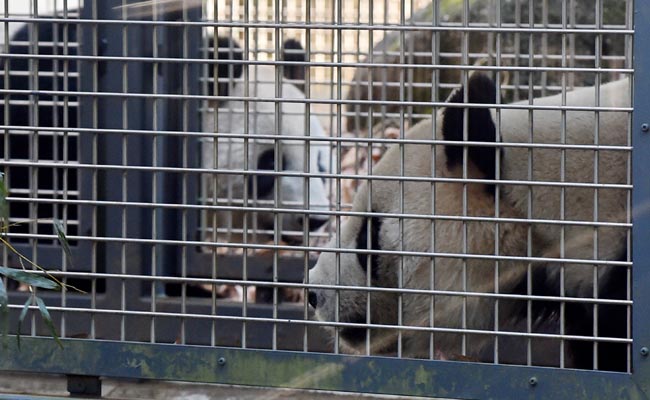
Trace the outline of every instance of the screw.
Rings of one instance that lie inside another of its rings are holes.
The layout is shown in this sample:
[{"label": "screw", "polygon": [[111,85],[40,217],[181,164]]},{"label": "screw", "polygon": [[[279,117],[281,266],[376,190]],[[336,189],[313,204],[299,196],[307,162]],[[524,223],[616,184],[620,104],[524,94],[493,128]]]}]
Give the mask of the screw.
[{"label": "screw", "polygon": [[533,387],[537,385],[538,381],[536,377],[530,377],[528,382],[531,387]]},{"label": "screw", "polygon": [[225,365],[226,363],[226,359],[224,357],[220,357],[218,360],[218,364],[221,366]]},{"label": "screw", "polygon": [[646,132],[650,131],[650,125],[647,123],[643,123],[641,126],[641,130],[644,132]]},{"label": "screw", "polygon": [[643,357],[647,357],[650,353],[650,349],[649,351],[648,347],[643,347],[640,349],[640,353]]}]

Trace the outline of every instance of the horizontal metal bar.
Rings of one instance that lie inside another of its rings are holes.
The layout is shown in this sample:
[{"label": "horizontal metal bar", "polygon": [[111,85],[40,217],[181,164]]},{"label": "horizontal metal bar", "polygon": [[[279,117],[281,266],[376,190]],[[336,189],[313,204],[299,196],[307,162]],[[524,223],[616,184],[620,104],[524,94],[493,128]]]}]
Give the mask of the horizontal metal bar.
[{"label": "horizontal metal bar", "polygon": [[[491,147],[500,148],[551,149],[609,151],[622,151],[631,152],[633,146],[615,145],[540,143],[505,142],[460,141],[433,139],[383,138],[378,137],[302,136],[273,134],[210,132],[197,131],[197,132],[183,131],[153,130],[119,129],[64,127],[48,127],[17,125],[0,125],[0,129],[17,130],[24,130],[26,134],[31,134],[30,130],[49,132],[76,133],[74,134],[87,133],[117,134],[121,135],[128,134],[148,136],[172,136],[209,138],[218,139],[285,140],[310,143],[310,142],[350,145],[361,143],[366,144],[408,144],[429,145]],[[220,113],[228,113],[227,109],[218,111]],[[312,112],[311,115],[319,115]]]},{"label": "horizontal metal bar", "polygon": [[510,109],[521,110],[577,111],[592,112],[625,112],[629,113],[633,112],[633,107],[617,107],[571,106],[567,105],[547,106],[531,104],[496,104],[474,103],[453,103],[425,101],[356,100],[349,100],[290,98],[252,97],[234,96],[162,94],[112,92],[73,92],[56,90],[24,90],[0,89],[0,94],[4,95],[9,94],[25,95],[68,96],[72,93],[76,96],[85,97],[130,98],[162,99],[213,100],[239,101],[253,103],[261,102],[282,104],[287,103],[313,104],[350,105],[371,105],[420,106],[450,108]]},{"label": "horizontal metal bar", "polygon": [[[401,251],[338,248],[297,245],[293,246],[287,245],[241,243],[221,242],[215,241],[211,242],[188,240],[174,240],[116,237],[98,237],[67,235],[67,240],[124,243],[152,244],[178,246],[194,246],[232,248],[241,249],[280,250],[308,252],[314,251],[319,252],[389,255],[425,257],[456,258],[501,261],[514,261],[526,263],[556,263],[617,266],[631,266],[633,262],[627,261],[577,259],[569,258],[535,257],[494,255],[462,253]],[[8,233],[5,237],[12,238],[57,240],[58,236],[45,234],[36,234]]]},{"label": "horizontal metal bar", "polygon": [[603,74],[614,73],[631,74],[635,71],[630,68],[574,67],[526,66],[515,65],[505,66],[475,65],[440,64],[412,64],[406,63],[402,64],[357,62],[353,63],[330,61],[301,61],[240,60],[234,61],[225,59],[161,57],[86,55],[34,54],[0,53],[0,58],[36,60],[62,60],[85,61],[141,62],[150,63],[174,63],[189,64],[198,63],[211,65],[216,64],[232,65],[233,64],[254,66],[259,65],[291,66],[322,67],[332,68],[336,67],[349,68],[378,68],[444,70],[477,71],[509,71],[532,72],[557,72],[590,73]]},{"label": "horizontal metal bar", "polygon": [[[313,214],[335,216],[375,217],[388,218],[419,219],[435,221],[439,220],[504,223],[541,224],[568,226],[603,227],[610,227],[631,228],[633,223],[627,223],[587,221],[534,219],[497,217],[481,217],[454,215],[432,214],[425,215],[421,214],[369,212],[325,210],[318,210],[299,208],[290,208],[247,206],[223,206],[207,204],[181,204],[115,201],[87,200],[55,199],[48,199],[28,197],[9,197],[5,198],[10,202],[79,205],[129,207],[152,208],[165,208],[187,210],[226,211],[267,212],[281,214]],[[219,200],[230,203],[237,202],[232,199]],[[255,203],[264,203],[265,201],[256,199]],[[265,202],[273,203],[272,199]],[[243,204],[244,200],[239,200]]]},{"label": "horizontal metal bar", "polygon": [[544,181],[508,180],[475,179],[465,178],[429,177],[374,175],[307,173],[309,172],[283,171],[255,170],[196,168],[178,167],[164,167],[124,165],[90,164],[53,162],[9,161],[0,160],[0,166],[36,167],[45,168],[80,169],[103,170],[136,171],[190,173],[236,175],[272,176],[335,179],[350,179],[407,182],[424,182],[431,183],[435,182],[450,183],[467,183],[493,185],[508,185],[553,187],[599,189],[632,189],[633,185],[623,184],[614,184]]},{"label": "horizontal metal bar", "polygon": [[[161,379],[259,386],[351,391],[367,393],[437,397],[486,398],[498,398],[502,400],[518,400],[526,398],[574,398],[576,393],[593,400],[609,400],[623,397],[633,400],[646,398],[645,394],[632,380],[632,374],[594,371],[518,366],[513,366],[425,360],[399,360],[387,357],[371,357],[213,347],[141,343],[128,343],[63,339],[64,350],[57,349],[51,338],[22,338],[23,345],[29,352],[19,352],[13,336],[9,338],[8,357],[0,357],[0,369],[7,370],[65,374],[78,374],[120,378]],[[536,385],[530,385],[531,377],[535,377]]]},{"label": "horizontal metal bar", "polygon": [[406,32],[411,31],[452,32],[517,33],[527,33],[590,34],[612,34],[633,35],[635,31],[620,24],[620,29],[588,28],[570,28],[557,24],[539,24],[540,28],[528,28],[513,24],[502,23],[500,27],[496,27],[492,24],[480,23],[469,23],[468,26],[456,25],[449,23],[445,26],[436,26],[420,24],[414,25],[374,24],[344,24],[313,22],[309,23],[287,22],[276,23],[270,22],[208,21],[181,21],[159,20],[124,20],[69,18],[13,17],[0,17],[0,22],[14,22],[34,24],[39,23],[50,23],[89,24],[97,26],[104,25],[113,25],[126,26],[133,25],[156,26],[200,27],[231,28],[269,28],[313,30],[317,29],[332,30],[394,31]]},{"label": "horizontal metal bar", "polygon": [[[632,343],[632,339],[609,337],[599,337],[559,334],[537,333],[528,333],[508,331],[500,331],[458,328],[450,328],[419,326],[394,325],[323,321],[261,317],[194,314],[175,312],[142,311],[93,308],[83,308],[48,306],[49,312],[84,313],[91,313],[101,315],[136,316],[143,316],[161,318],[176,318],[235,321],[278,323],[297,325],[311,325],[316,326],[365,328],[407,331],[449,333],[484,335],[499,337],[517,337],[547,339],[572,340],[595,342],[626,343]],[[23,305],[8,304],[8,308],[16,310],[23,309]],[[38,306],[28,306],[32,310],[38,311]]]},{"label": "horizontal metal bar", "polygon": [[230,285],[306,289],[315,289],[345,291],[378,292],[411,295],[433,295],[472,298],[480,298],[514,300],[545,301],[567,303],[624,305],[629,306],[633,305],[632,300],[621,300],[594,298],[532,295],[524,295],[501,293],[493,293],[431,289],[394,288],[389,287],[367,286],[335,285],[286,282],[282,281],[272,282],[264,280],[212,278],[204,277],[198,278],[186,277],[107,273],[78,272],[70,271],[26,271],[32,274],[39,275],[51,275],[56,277],[110,279],[124,279],[154,282],[219,285],[223,284]]}]

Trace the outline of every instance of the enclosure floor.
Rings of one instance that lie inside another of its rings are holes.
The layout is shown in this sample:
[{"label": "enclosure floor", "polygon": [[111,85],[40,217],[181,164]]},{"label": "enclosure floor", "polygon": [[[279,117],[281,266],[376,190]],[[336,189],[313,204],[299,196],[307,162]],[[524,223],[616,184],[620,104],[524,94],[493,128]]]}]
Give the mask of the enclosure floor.
[{"label": "enclosure floor", "polygon": [[[139,381],[132,381],[105,379],[102,382],[102,398],[116,400],[154,399],[177,400],[207,400],[211,399],[244,400],[260,399],[271,400],[289,399],[293,400],[358,399],[407,399],[407,397],[369,395],[282,389],[261,388],[208,384],[199,384],[175,382]],[[69,394],[66,389],[67,383],[65,377],[52,375],[40,375],[0,372],[0,400],[55,399],[70,399]],[[409,400],[424,399],[415,397],[408,397]]]}]

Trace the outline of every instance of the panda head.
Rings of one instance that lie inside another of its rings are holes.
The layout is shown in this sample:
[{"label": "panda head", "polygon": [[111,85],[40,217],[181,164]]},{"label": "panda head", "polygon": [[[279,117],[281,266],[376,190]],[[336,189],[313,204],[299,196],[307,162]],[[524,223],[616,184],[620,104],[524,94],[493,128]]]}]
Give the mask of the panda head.
[{"label": "panda head", "polygon": [[[299,87],[304,77],[304,66],[278,66],[260,65],[242,66],[242,50],[238,44],[228,38],[219,38],[217,53],[219,60],[233,60],[233,63],[219,63],[217,68],[210,68],[210,78],[217,71],[217,84],[208,85],[217,88],[219,97],[203,115],[203,130],[226,134],[247,135],[236,137],[221,137],[216,140],[208,139],[203,144],[203,166],[209,168],[249,171],[242,174],[222,174],[208,178],[208,196],[213,197],[215,189],[219,200],[241,207],[246,197],[248,206],[259,208],[308,209],[308,215],[292,212],[275,214],[270,211],[247,213],[247,226],[250,231],[265,232],[256,235],[253,240],[260,242],[272,239],[274,229],[283,233],[283,239],[291,243],[300,243],[304,229],[316,230],[330,219],[317,211],[329,210],[329,202],[324,179],[320,177],[288,176],[282,174],[324,174],[330,170],[330,147],[326,141],[312,140],[326,137],[325,132],[315,116],[308,116],[307,107],[301,100],[306,97]],[[218,225],[232,232],[243,228],[245,212],[241,211],[217,214]],[[296,40],[289,40],[285,43],[282,59],[289,61],[305,61],[305,52]],[[293,100],[289,102],[273,103],[274,98]],[[280,83],[276,85],[277,75],[283,76]],[[272,139],[273,135],[282,135],[281,139]],[[254,101],[265,98],[269,101]]]},{"label": "panda head", "polygon": [[[406,178],[402,183],[397,180],[376,180],[362,184],[354,199],[352,211],[370,213],[364,217],[351,216],[340,228],[340,246],[335,237],[329,245],[333,250],[322,252],[315,266],[309,273],[309,285],[338,285],[338,291],[322,288],[309,289],[309,303],[315,311],[315,318],[321,321],[379,325],[404,325],[429,326],[431,296],[419,294],[399,294],[395,288],[459,290],[460,273],[463,269],[463,260],[458,257],[438,257],[400,256],[396,254],[368,254],[359,252],[365,250],[395,252],[401,251],[420,252],[495,254],[494,224],[467,224],[467,249],[463,248],[463,223],[456,220],[436,220],[435,225],[425,218],[395,218],[375,216],[371,213],[462,216],[464,187],[467,191],[466,214],[472,216],[494,216],[494,186],[489,184],[410,181]],[[427,177],[493,179],[495,175],[495,147],[468,146],[466,154],[460,145],[407,144],[390,147],[372,171],[375,175],[384,176]],[[438,124],[423,120],[407,133],[407,138],[423,140],[436,138],[451,141],[495,141],[495,126],[488,108],[461,107],[448,107],[438,115]],[[372,354],[385,354],[397,350],[396,329],[366,329],[361,326],[343,326],[338,330],[343,348],[353,352],[365,352],[367,344]],[[496,89],[492,81],[480,74],[469,78],[465,102],[465,90],[459,90],[448,100],[452,103],[496,103]],[[525,256],[525,228],[503,224],[500,234],[501,246]],[[459,297],[437,300],[439,315],[447,313],[452,320],[461,314]],[[480,275],[482,260],[467,261],[466,267]],[[388,291],[362,291],[344,287],[390,288]],[[500,204],[501,215],[508,215],[510,211],[507,204]],[[453,326],[456,322],[439,320],[436,315],[436,324]],[[353,249],[353,253],[332,251],[338,249]],[[467,129],[464,129],[464,108],[467,115]],[[432,275],[434,261],[436,276]]]}]

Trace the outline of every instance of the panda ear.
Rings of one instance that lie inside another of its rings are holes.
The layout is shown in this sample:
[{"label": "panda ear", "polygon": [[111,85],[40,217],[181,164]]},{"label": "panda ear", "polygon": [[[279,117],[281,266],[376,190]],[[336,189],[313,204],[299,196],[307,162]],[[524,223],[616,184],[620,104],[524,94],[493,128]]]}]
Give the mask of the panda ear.
[{"label": "panda ear", "polygon": [[[447,107],[443,115],[442,132],[444,140],[455,141],[463,141],[464,117],[464,109],[468,112],[467,140],[477,142],[496,142],[496,130],[489,108],[459,107]],[[496,87],[493,81],[485,75],[473,74],[469,79],[467,85],[467,101],[465,101],[463,88],[458,89],[448,98],[448,103],[469,103],[496,104]],[[495,179],[495,169],[496,147],[468,146],[468,157],[488,179]],[[446,145],[445,150],[448,168],[463,164],[463,145]]]},{"label": "panda ear", "polygon": [[[302,62],[306,62],[306,52],[300,43],[294,39],[289,39],[283,44],[282,53],[282,61]],[[294,65],[289,66],[285,65],[283,69],[283,76],[287,79],[299,81],[303,81],[303,83],[292,83],[297,87],[304,92],[304,83],[306,67],[303,65],[294,66]]]},{"label": "panda ear", "polygon": [[[217,60],[232,60],[232,63],[219,63],[216,68],[219,81],[217,85],[218,96],[227,96],[229,93],[229,88],[233,80],[241,77],[243,72],[243,53],[241,48],[235,41],[228,37],[218,37],[216,49],[214,45],[214,40],[211,36],[208,40],[208,59],[214,59],[214,51],[217,50]],[[214,66],[208,67],[208,74],[211,83],[214,78]],[[213,84],[208,84],[208,95],[213,95]]]}]

